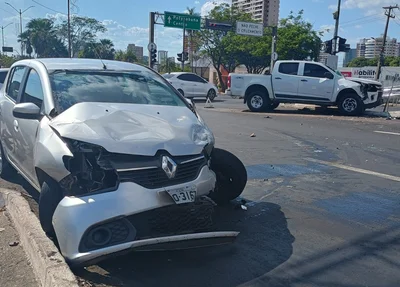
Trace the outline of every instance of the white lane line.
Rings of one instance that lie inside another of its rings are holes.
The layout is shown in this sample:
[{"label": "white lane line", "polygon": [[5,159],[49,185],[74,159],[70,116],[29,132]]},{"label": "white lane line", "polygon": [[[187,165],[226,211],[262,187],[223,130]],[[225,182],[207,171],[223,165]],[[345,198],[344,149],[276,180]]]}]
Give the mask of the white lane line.
[{"label": "white lane line", "polygon": [[324,161],[311,158],[305,158],[305,160],[309,161],[338,168],[355,172],[365,174],[371,175],[382,178],[394,181],[400,182],[400,177],[395,176],[376,172],[368,170],[353,167],[344,165],[342,164]]},{"label": "white lane line", "polygon": [[396,135],[400,136],[400,133],[391,132],[379,131],[373,131],[376,133],[387,134],[392,135]]}]

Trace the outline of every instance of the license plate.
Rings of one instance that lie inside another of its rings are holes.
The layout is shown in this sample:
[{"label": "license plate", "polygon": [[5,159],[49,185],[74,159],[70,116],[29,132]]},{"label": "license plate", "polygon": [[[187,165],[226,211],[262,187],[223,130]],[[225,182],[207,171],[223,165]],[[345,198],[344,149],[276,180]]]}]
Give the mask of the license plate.
[{"label": "license plate", "polygon": [[175,189],[167,190],[168,193],[172,198],[175,202],[177,204],[182,204],[187,203],[194,202],[196,197],[196,187],[194,186],[189,186],[187,187]]}]

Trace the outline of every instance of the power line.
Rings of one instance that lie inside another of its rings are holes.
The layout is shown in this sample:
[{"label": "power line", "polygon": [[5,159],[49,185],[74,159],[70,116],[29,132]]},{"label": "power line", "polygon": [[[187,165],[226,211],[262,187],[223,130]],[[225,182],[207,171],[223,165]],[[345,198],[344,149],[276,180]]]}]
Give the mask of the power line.
[{"label": "power line", "polygon": [[10,12],[2,8],[0,8],[0,10],[4,11],[14,16],[16,14],[14,13]]},{"label": "power line", "polygon": [[34,0],[32,0],[33,2],[41,6],[42,7],[54,12],[65,15],[68,15],[64,13],[57,10],[51,8],[38,2]]},{"label": "power line", "polygon": [[342,24],[348,24],[346,23],[356,22],[360,20],[362,20],[372,17],[374,17],[382,14],[378,13],[374,13],[376,14],[373,14],[366,16],[358,18],[348,21],[342,22]]}]

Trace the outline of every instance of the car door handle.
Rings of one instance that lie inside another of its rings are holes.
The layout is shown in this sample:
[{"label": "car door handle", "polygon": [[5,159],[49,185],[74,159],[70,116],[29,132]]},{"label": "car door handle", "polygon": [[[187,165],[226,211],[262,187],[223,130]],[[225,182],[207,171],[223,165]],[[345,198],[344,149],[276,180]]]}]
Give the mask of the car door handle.
[{"label": "car door handle", "polygon": [[278,77],[274,78],[277,80],[281,80],[283,78]]},{"label": "car door handle", "polygon": [[17,120],[14,120],[14,129],[17,133],[19,131],[19,127],[18,122]]},{"label": "car door handle", "polygon": [[303,82],[309,82],[305,79],[300,80]]}]

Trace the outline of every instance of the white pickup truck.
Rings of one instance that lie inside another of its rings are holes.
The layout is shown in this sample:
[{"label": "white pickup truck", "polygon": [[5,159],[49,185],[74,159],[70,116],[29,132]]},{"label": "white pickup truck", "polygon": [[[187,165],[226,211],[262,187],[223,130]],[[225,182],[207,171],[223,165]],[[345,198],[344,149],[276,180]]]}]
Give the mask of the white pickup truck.
[{"label": "white pickup truck", "polygon": [[336,72],[322,63],[306,61],[278,61],[275,65],[271,75],[240,74],[230,73],[228,79],[228,88],[226,92],[229,96],[242,97],[251,111],[258,112],[272,110],[278,107],[280,103],[292,103],[313,104],[321,106],[338,106],[340,112],[345,115],[361,115],[366,109],[375,107],[382,104],[382,85],[380,82],[356,78],[345,78],[338,72]]}]

